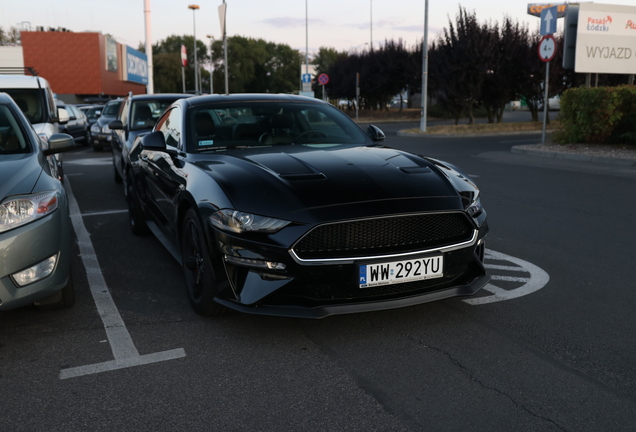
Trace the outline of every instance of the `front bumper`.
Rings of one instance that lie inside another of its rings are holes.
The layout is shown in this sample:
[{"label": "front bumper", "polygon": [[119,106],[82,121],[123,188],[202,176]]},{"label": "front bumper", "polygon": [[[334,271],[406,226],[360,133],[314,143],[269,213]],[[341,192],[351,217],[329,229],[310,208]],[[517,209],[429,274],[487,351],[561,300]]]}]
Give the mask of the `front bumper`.
[{"label": "front bumper", "polygon": [[[61,205],[58,210],[50,215],[26,225],[4,233],[0,234],[0,311],[14,309],[41,300],[61,290],[67,283],[70,273],[71,227],[67,208]],[[58,260],[52,273],[43,279],[22,287],[17,286],[12,279],[11,275],[26,269],[50,257],[58,253]]]},{"label": "front bumper", "polygon": [[[485,245],[484,238],[489,230],[485,220],[471,241],[456,247],[448,247],[424,251],[402,257],[378,257],[329,263],[323,262],[300,262],[292,257],[288,249],[243,242],[236,238],[217,233],[217,244],[222,246],[224,266],[230,285],[226,291],[217,293],[216,301],[225,306],[245,313],[317,319],[331,315],[390,309],[419,304],[457,296],[468,296],[476,293],[490,280],[483,263]],[[363,264],[381,263],[404,259],[426,258],[440,255],[444,255],[444,276],[440,278],[366,288],[359,288],[359,266]],[[273,265],[271,269],[250,266],[250,260],[262,260]],[[274,264],[282,264],[283,270],[275,269]],[[239,264],[238,255],[245,263]]]},{"label": "front bumper", "polygon": [[112,140],[112,134],[108,133],[98,132],[91,132],[91,138],[92,144],[97,145],[110,145]]}]

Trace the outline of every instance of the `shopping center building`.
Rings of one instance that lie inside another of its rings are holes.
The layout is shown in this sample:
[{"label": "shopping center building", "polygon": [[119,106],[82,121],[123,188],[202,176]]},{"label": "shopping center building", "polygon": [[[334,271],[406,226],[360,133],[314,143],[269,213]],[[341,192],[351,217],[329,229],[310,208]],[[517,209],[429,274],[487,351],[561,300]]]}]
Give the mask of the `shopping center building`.
[{"label": "shopping center building", "polygon": [[22,31],[21,36],[21,46],[0,47],[0,73],[23,73],[26,68],[47,79],[59,99],[67,103],[91,103],[110,99],[128,94],[145,94],[148,81],[147,58],[145,54],[130,47],[119,43],[110,37],[97,32],[86,32],[78,33],[66,31]]}]

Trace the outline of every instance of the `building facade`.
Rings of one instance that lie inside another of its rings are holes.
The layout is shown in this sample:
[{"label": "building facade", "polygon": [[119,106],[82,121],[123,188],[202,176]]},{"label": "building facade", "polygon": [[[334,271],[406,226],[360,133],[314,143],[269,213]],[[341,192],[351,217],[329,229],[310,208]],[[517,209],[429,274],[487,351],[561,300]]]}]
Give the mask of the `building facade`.
[{"label": "building facade", "polygon": [[68,103],[84,103],[110,99],[128,94],[145,94],[148,76],[146,55],[118,42],[108,36],[95,32],[76,33],[65,31],[23,31],[21,35],[23,62],[23,66],[35,69],[38,75],[47,79],[58,98]]}]

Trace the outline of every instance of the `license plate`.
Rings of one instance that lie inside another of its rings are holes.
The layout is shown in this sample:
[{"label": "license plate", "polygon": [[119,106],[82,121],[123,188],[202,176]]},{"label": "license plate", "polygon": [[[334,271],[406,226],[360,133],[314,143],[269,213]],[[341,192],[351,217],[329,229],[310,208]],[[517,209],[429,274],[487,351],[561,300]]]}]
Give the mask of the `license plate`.
[{"label": "license plate", "polygon": [[361,265],[359,267],[359,287],[363,288],[409,282],[420,280],[443,277],[443,255],[431,257],[385,263]]}]

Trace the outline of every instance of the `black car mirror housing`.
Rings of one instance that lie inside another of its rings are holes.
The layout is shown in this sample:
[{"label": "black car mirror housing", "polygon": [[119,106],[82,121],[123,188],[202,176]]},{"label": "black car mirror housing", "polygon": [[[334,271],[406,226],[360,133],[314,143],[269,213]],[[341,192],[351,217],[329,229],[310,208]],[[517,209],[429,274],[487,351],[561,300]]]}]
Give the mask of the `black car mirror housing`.
[{"label": "black car mirror housing", "polygon": [[367,128],[367,135],[375,142],[379,142],[384,141],[386,137],[384,133],[381,129],[374,125],[369,125]]},{"label": "black car mirror housing", "polygon": [[141,143],[142,149],[148,150],[161,151],[166,151],[166,145],[165,138],[162,132],[155,131],[150,133],[149,133],[143,137]]},{"label": "black car mirror housing", "polygon": [[124,126],[121,120],[112,120],[108,125],[109,129],[114,130],[123,130],[124,128]]}]

